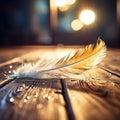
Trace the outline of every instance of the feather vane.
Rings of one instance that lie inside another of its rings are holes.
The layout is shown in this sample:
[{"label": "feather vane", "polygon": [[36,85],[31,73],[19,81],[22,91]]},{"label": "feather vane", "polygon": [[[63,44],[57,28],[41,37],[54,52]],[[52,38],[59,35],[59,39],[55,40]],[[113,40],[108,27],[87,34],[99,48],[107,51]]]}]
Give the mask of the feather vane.
[{"label": "feather vane", "polygon": [[82,69],[88,69],[93,66],[99,64],[97,63],[101,62],[104,57],[105,57],[106,53],[106,46],[104,41],[102,41],[99,37],[96,44],[97,45],[91,44],[87,46],[86,47],[82,53],[81,54],[81,50],[77,50],[75,54],[70,58],[69,59],[69,54],[66,58],[66,56],[62,58],[54,65],[56,69],[57,68],[69,66],[73,68]]},{"label": "feather vane", "polygon": [[[46,72],[50,72],[54,70],[57,70],[61,68],[66,68],[66,67],[68,68],[84,70],[91,68],[91,67],[96,65],[100,62],[101,62],[104,57],[105,57],[106,53],[106,46],[104,41],[99,38],[98,39],[95,45],[93,44],[91,44],[85,47],[85,48],[82,53],[80,49],[76,50],[76,51],[73,55],[69,54],[56,61],[57,60],[50,62],[41,64],[41,62],[40,61],[35,64],[34,65],[29,63],[27,64],[22,65],[22,67],[20,67],[16,70],[15,74],[11,75],[8,76],[11,78],[28,77],[32,77],[32,76],[34,77],[39,74]],[[26,68],[25,70],[23,69]]]}]

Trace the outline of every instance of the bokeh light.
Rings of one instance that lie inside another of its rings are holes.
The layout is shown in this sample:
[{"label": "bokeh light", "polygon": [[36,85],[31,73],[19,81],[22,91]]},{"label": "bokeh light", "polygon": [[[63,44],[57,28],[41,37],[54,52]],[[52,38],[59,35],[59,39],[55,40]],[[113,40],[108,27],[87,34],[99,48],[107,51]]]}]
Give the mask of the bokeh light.
[{"label": "bokeh light", "polygon": [[75,0],[54,0],[56,5],[56,6],[61,7],[63,7],[67,5],[71,5],[75,3],[77,1]]},{"label": "bokeh light", "polygon": [[66,5],[67,4],[67,0],[55,0],[55,3],[58,7],[62,7]]},{"label": "bokeh light", "polygon": [[91,10],[83,10],[80,14],[79,19],[80,17],[80,19],[84,24],[88,25],[94,22],[95,20],[95,13]]},{"label": "bokeh light", "polygon": [[59,7],[59,10],[63,12],[68,10],[69,9],[69,5],[64,5],[66,6]]},{"label": "bokeh light", "polygon": [[77,1],[75,0],[67,0],[67,4],[71,5],[75,3]]},{"label": "bokeh light", "polygon": [[75,31],[77,31],[81,29],[82,29],[83,25],[83,23],[78,19],[74,19],[76,20],[73,20],[71,24],[71,28]]}]

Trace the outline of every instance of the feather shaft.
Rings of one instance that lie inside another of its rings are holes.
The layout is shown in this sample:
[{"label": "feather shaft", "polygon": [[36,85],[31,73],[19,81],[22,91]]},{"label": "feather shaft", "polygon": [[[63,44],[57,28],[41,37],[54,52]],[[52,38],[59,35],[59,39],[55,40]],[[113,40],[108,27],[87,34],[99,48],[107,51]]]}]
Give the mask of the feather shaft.
[{"label": "feather shaft", "polygon": [[[66,67],[77,69],[83,70],[91,68],[91,67],[96,65],[102,61],[106,54],[106,46],[104,41],[99,38],[98,39],[95,45],[93,44],[91,44],[85,47],[85,48],[82,53],[81,50],[78,49],[73,55],[69,54],[68,55],[63,57],[57,61],[56,60],[52,62],[47,63],[47,64],[42,65],[41,64],[42,68],[38,68],[41,66],[36,63],[35,65],[27,64],[27,65],[23,66],[17,70],[16,70],[15,74],[11,75],[9,75],[9,78],[14,78],[25,77],[29,77],[36,76],[36,75],[44,72],[48,72],[54,70]],[[26,67],[27,71],[23,71],[23,69],[25,66],[26,66]],[[31,69],[27,69],[28,67]]]}]

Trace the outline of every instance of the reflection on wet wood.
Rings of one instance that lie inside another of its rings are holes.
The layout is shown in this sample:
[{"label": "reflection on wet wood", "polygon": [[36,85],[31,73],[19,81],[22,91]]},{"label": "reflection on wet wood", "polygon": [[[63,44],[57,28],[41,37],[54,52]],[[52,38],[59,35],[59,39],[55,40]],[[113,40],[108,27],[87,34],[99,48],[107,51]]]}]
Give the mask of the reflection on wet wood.
[{"label": "reflection on wet wood", "polygon": [[[65,104],[63,100],[63,98],[61,94],[61,87],[60,82],[56,79],[52,79],[44,80],[46,79],[40,80],[35,80],[28,78],[24,79],[17,79],[14,81],[5,86],[6,87],[1,88],[0,93],[0,99],[1,97],[0,106],[1,106],[0,109],[1,114],[0,115],[0,119],[4,120],[5,119],[10,119],[15,120],[19,118],[19,119],[24,120],[22,119],[27,120],[27,119],[31,120],[36,119],[34,120],[45,119],[58,119],[56,120],[62,119],[67,119],[65,108]],[[60,92],[60,94],[57,93]],[[63,117],[64,115],[64,118]]]},{"label": "reflection on wet wood", "polygon": [[[0,72],[0,120],[34,120],[65,120],[69,119],[74,120],[72,119],[83,120],[119,120],[120,118],[120,72],[119,68],[120,64],[119,59],[120,61],[120,50],[111,50],[113,51],[108,50],[107,56],[103,62],[98,66],[91,69],[82,74],[85,77],[76,79],[61,79],[57,78],[49,79],[36,79],[30,78],[8,79],[6,75],[9,74],[22,63],[18,61],[20,60],[25,62],[29,62],[24,59],[19,59],[19,57],[13,61],[5,62],[5,64],[1,63]],[[2,61],[10,59],[4,56],[4,60],[0,60]],[[50,47],[51,50],[51,51],[54,49]],[[44,49],[44,52],[48,50]],[[3,52],[0,56],[3,56]],[[41,53],[43,52],[41,49]]]}]

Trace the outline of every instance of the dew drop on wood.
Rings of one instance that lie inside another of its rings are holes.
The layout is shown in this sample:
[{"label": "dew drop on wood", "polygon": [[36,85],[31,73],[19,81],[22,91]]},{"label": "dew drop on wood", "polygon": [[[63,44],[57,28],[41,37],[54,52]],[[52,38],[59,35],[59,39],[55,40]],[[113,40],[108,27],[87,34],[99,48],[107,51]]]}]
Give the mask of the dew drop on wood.
[{"label": "dew drop on wood", "polygon": [[51,98],[51,96],[48,96],[47,99],[50,100]]},{"label": "dew drop on wood", "polygon": [[8,73],[13,73],[10,71],[8,71]]},{"label": "dew drop on wood", "polygon": [[23,88],[25,88],[25,84],[22,84]]},{"label": "dew drop on wood", "polygon": [[26,99],[29,100],[30,98],[30,96],[27,96]]},{"label": "dew drop on wood", "polygon": [[22,92],[23,91],[23,87],[21,86],[17,88],[17,92]]},{"label": "dew drop on wood", "polygon": [[75,100],[77,98],[74,96],[72,96],[72,100]]},{"label": "dew drop on wood", "polygon": [[26,97],[24,100],[24,103],[28,102],[27,101]]},{"label": "dew drop on wood", "polygon": [[12,65],[9,65],[10,70],[12,67]]},{"label": "dew drop on wood", "polygon": [[14,103],[14,101],[15,101],[13,97],[12,96],[9,100],[9,102]]}]

